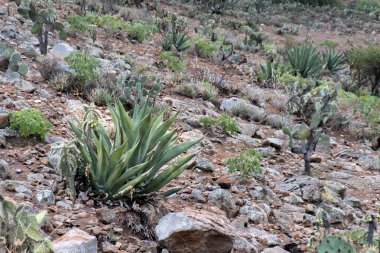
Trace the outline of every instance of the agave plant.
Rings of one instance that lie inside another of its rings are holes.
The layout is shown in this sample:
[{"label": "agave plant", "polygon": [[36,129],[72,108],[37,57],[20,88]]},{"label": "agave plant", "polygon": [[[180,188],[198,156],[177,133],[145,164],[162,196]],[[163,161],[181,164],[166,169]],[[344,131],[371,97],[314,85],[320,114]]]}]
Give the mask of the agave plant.
[{"label": "agave plant", "polygon": [[320,54],[314,46],[309,44],[303,44],[298,46],[294,47],[288,51],[286,59],[291,66],[294,74],[296,75],[300,75],[305,78],[314,76],[318,74],[321,69],[323,65],[320,58]]},{"label": "agave plant", "polygon": [[179,52],[187,50],[190,46],[186,44],[189,38],[183,33],[169,32],[164,35],[162,43],[162,48],[164,51],[168,51],[170,50],[173,45]]},{"label": "agave plant", "polygon": [[[70,124],[77,137],[77,146],[87,166],[90,184],[96,193],[105,195],[108,199],[120,199],[129,196],[133,199],[139,197],[143,197],[159,190],[189,167],[190,160],[194,157],[193,153],[176,158],[181,154],[200,141],[199,140],[177,144],[176,129],[168,130],[177,118],[178,113],[167,120],[163,120],[165,109],[161,110],[156,117],[152,114],[152,109],[146,102],[139,111],[135,106],[132,118],[124,108],[121,102],[117,101],[114,107],[109,106],[114,126],[114,133],[113,138],[99,121],[100,116],[93,110],[87,110],[84,121],[78,127],[70,122]],[[173,189],[168,191],[172,193]]]},{"label": "agave plant", "polygon": [[322,53],[322,59],[324,64],[324,68],[331,72],[329,73],[334,73],[342,69],[343,69],[344,65],[346,60],[344,55],[333,49],[328,49]]}]

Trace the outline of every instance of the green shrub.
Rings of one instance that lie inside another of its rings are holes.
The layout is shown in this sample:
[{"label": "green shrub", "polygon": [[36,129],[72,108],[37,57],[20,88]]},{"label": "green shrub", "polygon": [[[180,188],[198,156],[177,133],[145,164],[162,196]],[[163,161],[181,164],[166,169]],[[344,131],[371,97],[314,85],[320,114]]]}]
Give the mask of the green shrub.
[{"label": "green shrub", "polygon": [[228,158],[225,163],[230,173],[232,173],[238,171],[240,172],[242,177],[244,178],[248,178],[249,177],[253,174],[262,174],[261,161],[262,158],[260,152],[257,151],[252,149],[247,149],[249,150],[242,151],[239,156]]},{"label": "green shrub", "polygon": [[213,117],[202,117],[198,119],[198,122],[204,125],[217,125],[221,128],[223,133],[227,133],[228,134],[233,135],[239,132],[240,130],[238,124],[235,119],[224,113],[217,118]]},{"label": "green shrub", "polygon": [[136,40],[141,43],[142,42],[147,39],[150,34],[156,30],[155,26],[149,24],[143,21],[138,21],[134,22],[126,28],[131,38]]},{"label": "green shrub", "polygon": [[45,137],[48,132],[53,126],[52,124],[43,118],[42,113],[38,110],[33,108],[31,109],[27,108],[17,112],[13,112],[9,113],[10,125],[11,129],[17,130],[20,136],[23,137],[36,136],[42,139]]},{"label": "green shrub", "polygon": [[368,12],[372,12],[376,10],[380,10],[380,2],[377,0],[356,0],[355,8],[361,11]]},{"label": "green shrub", "polygon": [[65,56],[65,61],[69,64],[70,68],[74,70],[74,77],[75,79],[83,84],[87,81],[95,79],[98,75],[95,69],[99,66],[100,62],[93,56],[86,52],[81,52],[77,51],[72,53],[66,57]]},{"label": "green shrub", "polygon": [[223,43],[217,42],[213,42],[209,41],[202,37],[199,37],[194,40],[195,50],[196,53],[199,57],[206,58],[210,57],[211,54],[219,49],[222,44]]},{"label": "green shrub", "polygon": [[304,44],[291,48],[287,53],[286,59],[287,63],[289,63],[292,68],[292,73],[295,75],[299,75],[305,78],[310,77],[316,76],[321,70],[323,65],[320,58],[320,54],[314,46],[309,44]]},{"label": "green shrub", "polygon": [[[168,131],[175,121],[178,114],[163,122],[164,110],[153,114],[152,109],[146,102],[140,111],[135,107],[131,118],[121,102],[117,102],[115,107],[109,107],[114,127],[114,134],[110,135],[100,121],[100,115],[93,110],[88,110],[82,123],[78,127],[71,123],[70,124],[76,135],[76,143],[88,168],[91,187],[99,195],[111,199],[121,199],[128,198],[132,201],[137,198],[142,198],[155,193],[188,168],[189,162],[195,155],[187,154],[181,157],[176,158],[201,140],[177,144],[176,129]],[[174,190],[169,190],[170,194]]]},{"label": "green shrub", "polygon": [[89,32],[91,29],[92,28],[91,23],[90,23],[86,20],[85,16],[75,15],[70,15],[66,17],[66,20],[73,29],[77,32]]},{"label": "green shrub", "polygon": [[179,56],[175,56],[171,53],[173,52],[167,51],[160,53],[160,60],[164,62],[164,63],[170,70],[175,71],[180,71],[184,69],[185,67],[185,65]]},{"label": "green shrub", "polygon": [[211,102],[215,102],[218,95],[218,90],[213,84],[206,82],[201,82],[196,84],[196,86],[198,90],[198,94],[205,100],[207,100]]},{"label": "green shrub", "polygon": [[380,95],[380,44],[374,44],[364,47],[360,47],[352,48],[347,54],[347,58],[351,71],[352,78],[354,79],[358,87],[369,87],[370,91],[375,95]]},{"label": "green shrub", "polygon": [[98,20],[97,21],[100,27],[101,26],[109,35],[114,36],[118,34],[120,30],[124,30],[127,28],[127,24],[124,22],[123,18],[119,15],[112,15],[108,14],[106,15],[100,16]]}]

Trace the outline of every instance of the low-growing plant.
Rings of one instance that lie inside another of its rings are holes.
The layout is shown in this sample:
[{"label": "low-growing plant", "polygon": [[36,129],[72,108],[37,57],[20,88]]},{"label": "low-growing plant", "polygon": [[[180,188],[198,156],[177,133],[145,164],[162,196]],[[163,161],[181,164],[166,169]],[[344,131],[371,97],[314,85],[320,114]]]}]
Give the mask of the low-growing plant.
[{"label": "low-growing plant", "polygon": [[235,119],[231,117],[227,114],[223,113],[218,118],[212,117],[206,117],[206,116],[198,118],[198,122],[206,126],[218,125],[221,128],[222,132],[230,135],[234,135],[240,131],[238,124]]},{"label": "low-growing plant", "polygon": [[319,44],[319,46],[324,47],[325,47],[333,49],[337,48],[339,45],[339,43],[335,41],[331,40],[325,40]]},{"label": "low-growing plant", "polygon": [[109,14],[101,16],[100,17],[98,20],[98,24],[102,27],[103,27],[107,34],[112,35],[110,36],[115,36],[120,33],[119,32],[124,30],[128,27],[126,23],[124,22],[123,18],[119,15],[112,15]]},{"label": "low-growing plant", "polygon": [[215,86],[210,83],[206,82],[200,82],[196,84],[196,86],[198,90],[198,94],[205,100],[207,100],[211,102],[215,102],[218,95],[218,90]]},{"label": "low-growing plant", "polygon": [[290,49],[287,53],[285,59],[292,69],[291,70],[294,75],[299,75],[305,78],[312,77],[318,75],[323,65],[320,58],[320,55],[315,46],[308,44],[303,44]]},{"label": "low-growing plant", "polygon": [[82,84],[82,85],[87,81],[95,79],[98,75],[95,69],[99,66],[100,62],[93,56],[86,52],[82,52],[78,51],[77,52],[73,52],[65,58],[65,61],[69,64],[70,68],[74,70],[74,78]]},{"label": "low-growing plant", "polygon": [[202,37],[197,37],[199,38],[195,38],[194,42],[195,50],[196,54],[200,57],[205,58],[209,58],[213,52],[217,51],[222,45],[222,43],[218,42],[220,41],[214,42],[209,41]]},{"label": "low-growing plant", "polygon": [[185,84],[181,84],[178,88],[178,93],[187,97],[194,98],[197,96],[197,91],[194,85],[195,84],[187,83]]},{"label": "low-growing plant", "polygon": [[23,204],[18,205],[13,201],[4,197],[0,193],[0,237],[5,238],[6,245],[6,249],[2,248],[2,250],[13,252],[47,253],[51,252],[52,246],[48,238],[43,235],[40,228],[42,223],[45,219],[46,211],[35,214],[32,213],[29,207]]},{"label": "low-growing plant", "polygon": [[167,32],[164,34],[162,42],[162,49],[165,51],[170,51],[172,48],[172,46],[179,52],[187,50],[190,46],[188,44],[189,37],[186,36],[183,32],[184,28],[181,26],[179,26],[177,20],[178,20],[177,16],[173,15],[172,16],[171,25]]},{"label": "low-growing plant", "polygon": [[380,10],[380,2],[376,0],[357,0],[355,4],[355,8],[361,11],[367,12],[368,13],[372,12],[376,10]]},{"label": "low-growing plant", "polygon": [[173,53],[169,51],[165,51],[160,54],[160,59],[170,70],[175,71],[182,71],[185,67],[185,65],[180,57],[173,55]]},{"label": "low-growing plant", "polygon": [[82,16],[78,15],[70,15],[66,17],[66,21],[75,32],[76,33],[87,33],[92,34],[96,28],[96,24],[94,23],[90,23],[89,20],[92,20],[86,17],[86,15]]},{"label": "low-growing plant", "polygon": [[[122,199],[129,198],[133,201],[137,198],[142,198],[154,194],[188,168],[189,162],[195,155],[189,154],[176,158],[181,154],[199,142],[199,140],[177,144],[176,130],[168,130],[174,122],[178,114],[163,122],[164,109],[153,116],[152,110],[146,102],[140,111],[138,106],[134,107],[133,117],[129,116],[121,102],[117,102],[115,106],[109,106],[114,126],[114,134],[110,135],[105,128],[99,121],[100,115],[93,110],[88,110],[83,121],[77,127],[74,123],[69,123],[76,135],[76,144],[81,153],[82,157],[87,165],[90,184],[95,193],[109,199]],[[168,190],[169,194],[179,190]],[[175,162],[170,162],[175,158]],[[169,163],[167,167],[163,166]]]},{"label": "low-growing plant", "polygon": [[39,110],[32,108],[27,108],[17,112],[13,112],[9,113],[10,128],[18,131],[18,132],[21,137],[25,137],[36,136],[42,139],[45,137],[48,132],[53,126],[50,122],[44,119],[41,112]]},{"label": "low-growing plant", "polygon": [[131,38],[141,43],[142,42],[148,38],[148,36],[156,30],[156,27],[147,23],[144,21],[136,21],[127,27],[127,29],[128,33]]},{"label": "low-growing plant", "polygon": [[230,173],[234,172],[239,171],[242,178],[248,178],[254,174],[260,174],[262,173],[261,162],[262,158],[260,152],[252,149],[242,151],[238,156],[228,158],[226,161],[225,165],[226,165]]}]

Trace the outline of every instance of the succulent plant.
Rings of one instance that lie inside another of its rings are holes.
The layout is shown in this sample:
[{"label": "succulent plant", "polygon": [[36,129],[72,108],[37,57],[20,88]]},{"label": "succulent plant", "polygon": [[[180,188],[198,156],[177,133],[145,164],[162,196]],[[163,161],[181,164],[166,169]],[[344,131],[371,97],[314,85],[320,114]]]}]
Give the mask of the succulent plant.
[{"label": "succulent plant", "polygon": [[26,75],[28,71],[28,68],[26,64],[24,64],[20,63],[21,59],[21,55],[12,48],[8,47],[5,43],[1,43],[0,41],[0,56],[2,56],[9,60],[9,64],[8,67],[11,71],[16,72],[17,72],[21,75]]},{"label": "succulent plant", "polygon": [[356,252],[353,246],[348,242],[344,239],[338,236],[325,236],[320,242],[317,247],[317,253],[337,253],[341,252],[348,253],[354,253]]},{"label": "succulent plant", "polygon": [[189,162],[195,154],[188,154],[177,157],[201,140],[177,143],[176,130],[168,130],[176,119],[178,113],[164,122],[163,117],[166,110],[161,110],[157,115],[152,113],[152,109],[146,101],[139,111],[135,105],[133,116],[129,116],[122,103],[118,101],[115,106],[109,106],[114,124],[115,133],[112,137],[99,121],[100,115],[91,109],[87,111],[83,122],[79,126],[69,123],[76,135],[76,144],[86,164],[89,174],[89,180],[93,190],[101,196],[111,199],[121,199],[129,197],[133,199],[151,195],[159,190],[189,167]]},{"label": "succulent plant", "polygon": [[58,30],[60,39],[64,40],[67,38],[67,34],[64,30],[64,25],[57,21],[57,17],[55,9],[52,8],[50,4],[46,9],[37,9],[34,3],[30,3],[28,7],[20,7],[17,9],[18,13],[22,15],[26,19],[31,19],[34,23],[31,29],[32,34],[36,34],[39,41],[39,46],[41,54],[45,55],[47,52],[48,38],[49,32],[54,32],[54,30]]},{"label": "succulent plant", "polygon": [[157,78],[154,80],[153,84],[149,84],[149,76],[144,75],[139,77],[134,76],[130,78],[130,80],[124,82],[123,91],[123,95],[119,98],[123,103],[128,104],[139,107],[143,105],[147,101],[150,103],[154,103],[154,99],[161,89],[161,79]]},{"label": "succulent plant", "polygon": [[32,214],[27,206],[23,205],[17,205],[12,201],[0,195],[0,237],[5,237],[8,248],[12,249],[16,252],[21,252],[44,253],[50,252],[51,246],[51,242],[40,233],[40,226],[44,219],[46,212],[41,212],[36,214]]}]

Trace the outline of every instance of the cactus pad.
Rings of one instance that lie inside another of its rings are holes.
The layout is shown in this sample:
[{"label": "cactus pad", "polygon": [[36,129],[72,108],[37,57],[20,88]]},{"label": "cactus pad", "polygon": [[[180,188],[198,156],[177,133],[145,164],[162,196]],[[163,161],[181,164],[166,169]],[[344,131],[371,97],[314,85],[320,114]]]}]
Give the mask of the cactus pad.
[{"label": "cactus pad", "polygon": [[344,239],[340,237],[336,236],[325,236],[320,242],[317,247],[317,253],[356,253],[356,252],[352,245]]}]

